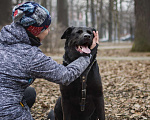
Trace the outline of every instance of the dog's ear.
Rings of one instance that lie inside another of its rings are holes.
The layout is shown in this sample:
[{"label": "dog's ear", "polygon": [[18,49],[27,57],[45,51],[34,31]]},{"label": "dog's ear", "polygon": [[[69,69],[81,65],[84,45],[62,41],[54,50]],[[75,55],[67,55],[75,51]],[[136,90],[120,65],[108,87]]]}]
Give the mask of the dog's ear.
[{"label": "dog's ear", "polygon": [[61,37],[61,39],[67,39],[70,35],[72,31],[75,27],[72,26],[72,27],[67,28],[67,29],[63,34]]}]

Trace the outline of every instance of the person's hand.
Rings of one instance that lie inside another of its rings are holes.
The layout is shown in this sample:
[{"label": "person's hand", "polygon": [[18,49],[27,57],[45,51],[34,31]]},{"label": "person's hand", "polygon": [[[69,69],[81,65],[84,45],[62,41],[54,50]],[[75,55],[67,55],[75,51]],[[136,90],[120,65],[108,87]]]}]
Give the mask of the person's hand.
[{"label": "person's hand", "polygon": [[94,32],[96,31],[93,31],[94,36],[92,46],[91,44],[90,50],[91,48],[91,54],[90,52],[91,56],[90,62],[91,60],[91,62],[96,58],[97,50],[99,43],[99,38],[98,31]]},{"label": "person's hand", "polygon": [[90,49],[92,50],[96,45],[97,44],[99,44],[99,36],[98,31],[94,32],[96,31],[93,31],[94,36],[92,45],[91,45]]}]

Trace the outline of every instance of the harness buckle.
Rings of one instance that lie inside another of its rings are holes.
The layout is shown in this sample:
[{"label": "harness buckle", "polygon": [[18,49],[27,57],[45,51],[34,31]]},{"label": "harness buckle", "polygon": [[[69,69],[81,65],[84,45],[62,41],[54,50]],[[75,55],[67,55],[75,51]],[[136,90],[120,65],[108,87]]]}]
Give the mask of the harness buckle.
[{"label": "harness buckle", "polygon": [[82,98],[86,99],[86,89],[85,89],[83,90],[82,91]]}]

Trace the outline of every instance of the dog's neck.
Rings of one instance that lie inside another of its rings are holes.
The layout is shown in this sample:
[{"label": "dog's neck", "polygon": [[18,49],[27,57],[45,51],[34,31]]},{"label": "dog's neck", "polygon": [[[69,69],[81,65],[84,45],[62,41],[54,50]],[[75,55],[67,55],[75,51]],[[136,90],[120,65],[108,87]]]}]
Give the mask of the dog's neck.
[{"label": "dog's neck", "polygon": [[69,64],[75,60],[79,57],[81,56],[75,54],[74,51],[72,51],[66,44],[65,46],[65,54],[63,56],[63,63],[64,65],[68,65]]},{"label": "dog's neck", "polygon": [[66,53],[63,55],[63,65],[66,66],[71,63],[71,61]]},{"label": "dog's neck", "polygon": [[66,66],[70,63],[63,58],[63,65]]}]

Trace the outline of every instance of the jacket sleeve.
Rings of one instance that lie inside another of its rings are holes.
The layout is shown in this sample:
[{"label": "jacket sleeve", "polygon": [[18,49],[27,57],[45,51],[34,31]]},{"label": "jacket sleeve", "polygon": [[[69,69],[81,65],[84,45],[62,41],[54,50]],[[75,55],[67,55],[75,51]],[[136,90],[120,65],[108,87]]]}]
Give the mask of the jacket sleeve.
[{"label": "jacket sleeve", "polygon": [[60,84],[67,85],[68,85],[80,76],[85,69],[86,69],[90,62],[90,57],[86,56],[82,57],[80,57],[71,63],[67,66],[62,66],[64,65],[59,64],[50,57],[48,57],[45,55],[40,51],[38,51],[32,58],[28,65],[28,71],[31,77],[36,78],[43,78],[49,81]]}]

